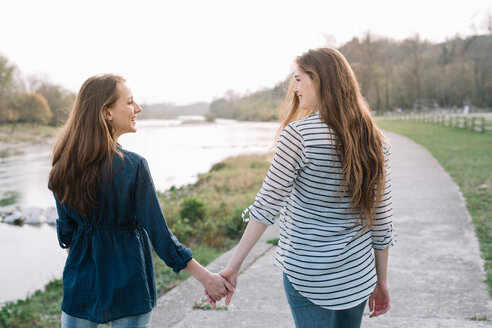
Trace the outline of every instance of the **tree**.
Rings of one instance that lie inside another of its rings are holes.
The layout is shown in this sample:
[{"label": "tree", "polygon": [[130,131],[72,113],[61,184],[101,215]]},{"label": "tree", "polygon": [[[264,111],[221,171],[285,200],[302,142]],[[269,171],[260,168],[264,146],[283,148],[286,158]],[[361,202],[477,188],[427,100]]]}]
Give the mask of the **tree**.
[{"label": "tree", "polygon": [[52,118],[49,124],[54,126],[63,124],[67,119],[74,102],[76,96],[73,92],[69,91],[58,85],[51,83],[46,76],[38,74],[30,75],[23,79],[23,91],[30,93],[37,93],[42,95],[46,100],[53,114]]},{"label": "tree", "polygon": [[64,123],[67,119],[69,115],[72,106],[75,99],[75,94],[64,89],[59,86],[46,82],[36,88],[35,92],[43,96],[46,100],[53,114],[50,121],[50,125],[59,125]]},{"label": "tree", "polygon": [[19,112],[9,106],[10,104],[7,102],[0,102],[0,124],[7,123],[14,123],[18,121],[19,117]]},{"label": "tree", "polygon": [[409,38],[404,40],[401,46],[404,51],[408,54],[405,65],[406,66],[405,73],[406,77],[404,79],[405,83],[408,87],[410,97],[409,98],[414,100],[422,98],[422,85],[423,63],[423,59],[424,43],[420,39],[419,35],[417,35],[413,38]]},{"label": "tree", "polygon": [[15,66],[9,64],[7,59],[0,55],[0,123],[5,123],[14,122],[18,119],[19,115],[10,105],[11,100],[13,94],[17,87],[14,78],[14,74],[16,70]]},{"label": "tree", "polygon": [[220,98],[215,100],[210,104],[209,110],[209,112],[217,117],[226,118],[232,118],[232,102],[224,98]]},{"label": "tree", "polygon": [[49,123],[53,115],[51,111],[47,101],[41,94],[37,93],[18,93],[15,97],[14,105],[14,109],[19,113],[19,117],[18,121],[21,122],[35,124],[45,124]]},{"label": "tree", "polygon": [[13,93],[16,89],[16,84],[14,78],[14,74],[16,70],[15,66],[9,64],[8,59],[0,55],[0,98],[3,98]]}]

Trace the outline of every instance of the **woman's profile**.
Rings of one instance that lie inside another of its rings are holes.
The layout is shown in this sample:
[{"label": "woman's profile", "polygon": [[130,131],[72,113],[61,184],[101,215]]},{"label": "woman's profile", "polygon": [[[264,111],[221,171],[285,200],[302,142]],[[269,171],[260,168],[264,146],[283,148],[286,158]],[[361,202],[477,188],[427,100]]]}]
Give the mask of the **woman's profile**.
[{"label": "woman's profile", "polygon": [[218,274],[212,274],[193,259],[192,252],[181,244],[168,228],[163,216],[146,160],[138,154],[123,149],[118,143],[118,139],[122,134],[136,132],[136,118],[141,109],[134,99],[131,91],[121,76],[105,74],[88,78],[81,87],[70,115],[55,146],[48,187],[54,192],[58,214],[57,229],[60,246],[69,250],[63,275],[62,327],[96,327],[100,323],[112,322],[113,327],[150,327],[152,310],[156,304],[156,292],[151,246],[166,264],[176,272],[184,269],[201,282],[214,300],[220,299],[234,288]]}]

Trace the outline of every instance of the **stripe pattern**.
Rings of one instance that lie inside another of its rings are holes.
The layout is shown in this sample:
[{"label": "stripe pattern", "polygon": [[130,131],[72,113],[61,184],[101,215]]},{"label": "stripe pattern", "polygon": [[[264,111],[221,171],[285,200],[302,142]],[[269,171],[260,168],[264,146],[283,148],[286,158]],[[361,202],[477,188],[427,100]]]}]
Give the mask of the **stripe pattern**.
[{"label": "stripe pattern", "polygon": [[315,114],[289,124],[280,135],[275,156],[262,186],[249,212],[250,218],[270,226],[278,216],[280,223],[280,236],[274,265],[281,267],[296,290],[314,303],[325,308],[335,310],[352,308],[368,298],[374,289],[377,280],[372,249],[384,249],[396,242],[396,238],[392,223],[391,171],[389,159],[390,147],[385,145],[384,150],[385,157],[386,179],[384,195],[376,210],[376,215],[372,229],[363,233],[357,221],[357,214],[349,208],[351,194],[349,190],[342,190],[342,168],[335,146],[335,132],[320,120],[319,113]]}]

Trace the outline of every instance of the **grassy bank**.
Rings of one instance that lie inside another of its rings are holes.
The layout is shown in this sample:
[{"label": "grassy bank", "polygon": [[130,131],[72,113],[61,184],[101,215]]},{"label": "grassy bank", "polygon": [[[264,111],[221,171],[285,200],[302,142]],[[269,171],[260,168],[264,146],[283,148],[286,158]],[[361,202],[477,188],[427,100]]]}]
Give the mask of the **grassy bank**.
[{"label": "grassy bank", "polygon": [[[172,188],[168,191],[159,194],[160,201],[169,227],[182,243],[193,250],[194,256],[201,264],[206,265],[212,261],[233,245],[241,234],[245,226],[242,221],[240,215],[244,208],[250,205],[259,189],[268,168],[268,163],[264,161],[263,156],[242,156],[228,159],[215,165],[208,173],[201,176],[195,184],[180,188]],[[60,307],[62,296],[62,280],[54,280],[44,287],[43,291],[39,290],[26,299],[8,303],[0,309],[0,327],[19,328],[30,327],[60,327]],[[185,272],[175,273],[169,268],[154,253],[156,284],[159,297],[190,276]]]},{"label": "grassy bank", "polygon": [[28,124],[22,123],[24,124],[4,124],[0,125],[0,142],[12,143],[23,142],[27,142],[32,143],[49,140],[55,136],[60,127],[56,127],[44,125],[36,125]]},{"label": "grassy bank", "polygon": [[378,125],[383,129],[401,134],[408,137],[428,149],[450,175],[458,185],[466,200],[468,209],[473,221],[480,244],[481,254],[485,261],[486,277],[490,295],[492,296],[492,172],[492,132],[480,133],[467,130],[428,124],[405,121],[378,121]]}]

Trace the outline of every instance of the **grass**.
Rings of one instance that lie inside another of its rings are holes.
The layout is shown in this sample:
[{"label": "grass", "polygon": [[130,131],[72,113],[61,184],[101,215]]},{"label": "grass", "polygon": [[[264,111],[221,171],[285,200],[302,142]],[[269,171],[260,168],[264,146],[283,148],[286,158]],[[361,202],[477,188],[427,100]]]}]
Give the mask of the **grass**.
[{"label": "grass", "polygon": [[482,256],[485,261],[486,280],[490,296],[492,296],[492,132],[479,133],[468,130],[429,124],[404,121],[378,121],[378,126],[383,129],[401,134],[424,146],[440,163],[458,185],[466,200],[468,210],[472,218],[479,241]]},{"label": "grass", "polygon": [[62,281],[58,279],[47,284],[43,291],[39,290],[35,292],[30,296],[24,300],[8,303],[1,308],[0,313],[0,326],[12,328],[37,327],[60,327],[60,309],[62,290]]},{"label": "grass", "polygon": [[[230,158],[213,166],[209,173],[200,176],[196,184],[177,189],[173,187],[168,191],[159,195],[164,214],[169,225],[173,227],[173,232],[179,240],[185,243],[204,245],[208,245],[218,248],[229,248],[232,244],[242,233],[245,226],[241,219],[241,214],[244,209],[251,205],[261,185],[270,164],[260,156],[249,155]],[[193,212],[187,205],[195,204],[197,213],[201,212],[203,207],[205,214],[195,216],[183,217],[185,205],[187,214]]]},{"label": "grass", "polygon": [[[41,327],[45,328],[60,327],[60,319],[61,313],[60,306],[62,298],[62,282],[60,278],[52,281],[45,286],[43,290],[38,290],[26,299],[8,303],[1,308],[0,313],[0,327],[11,328],[22,328]],[[189,277],[187,272],[174,273],[171,268],[167,267],[161,259],[154,253],[154,257],[156,284],[158,296],[162,295]],[[220,255],[223,254],[221,250],[214,249],[208,246],[202,246],[196,247],[190,246],[193,250],[195,259],[203,265],[207,265]],[[99,327],[109,327],[109,325],[102,325]]]},{"label": "grass", "polygon": [[[245,226],[241,219],[241,211],[253,202],[254,198],[260,187],[269,165],[261,156],[238,156],[224,161],[215,165],[208,173],[201,176],[195,184],[179,188],[173,188],[163,193],[158,193],[167,222],[170,228],[182,243],[193,250],[194,258],[203,265],[207,265],[236,243]],[[48,328],[60,326],[62,291],[62,280],[54,280],[45,286],[44,290],[38,290],[26,299],[7,303],[0,310],[0,327],[18,328],[37,327]],[[190,276],[184,271],[176,274],[154,253],[155,277],[158,297],[162,295]],[[182,217],[183,212],[190,217]],[[186,203],[186,212],[182,209]],[[109,327],[107,324],[100,327]]]}]

